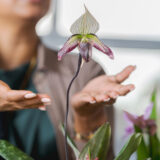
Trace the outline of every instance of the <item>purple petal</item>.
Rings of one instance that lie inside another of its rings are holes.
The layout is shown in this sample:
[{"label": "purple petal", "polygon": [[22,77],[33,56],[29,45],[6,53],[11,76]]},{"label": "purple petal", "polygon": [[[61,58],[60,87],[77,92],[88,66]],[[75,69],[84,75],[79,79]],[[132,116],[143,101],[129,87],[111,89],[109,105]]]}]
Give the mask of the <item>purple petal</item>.
[{"label": "purple petal", "polygon": [[103,42],[100,41],[96,35],[92,35],[91,39],[90,37],[89,40],[93,47],[94,47],[102,52],[107,55],[112,59],[114,59],[114,57],[113,53],[110,48],[106,46]]},{"label": "purple petal", "polygon": [[152,111],[153,105],[153,103],[152,103],[148,106],[147,107],[143,116],[144,120],[150,119],[149,118]]},{"label": "purple petal", "polygon": [[68,53],[70,52],[77,47],[79,43],[79,39],[77,35],[72,35],[74,36],[71,36],[60,50],[59,49],[58,56],[58,60],[61,60],[63,56],[64,56]]},{"label": "purple petal", "polygon": [[157,126],[155,120],[148,119],[147,121],[146,119],[146,124],[149,129],[149,133],[153,136],[156,132],[157,130]]},{"label": "purple petal", "polygon": [[125,130],[125,135],[126,137],[132,134],[133,132],[134,134],[134,127],[135,126],[132,125],[128,126]]},{"label": "purple petal", "polygon": [[139,127],[141,129],[142,129],[146,128],[146,124],[147,126],[146,121],[146,119],[145,121],[143,115],[142,115],[138,117],[135,123],[135,125]]},{"label": "purple petal", "polygon": [[86,62],[89,62],[90,58],[92,54],[92,48],[91,44],[90,44],[87,42],[80,42],[79,47],[79,51],[83,58]]},{"label": "purple petal", "polygon": [[130,114],[129,112],[124,111],[124,117],[126,121],[130,124],[135,124],[137,120],[138,116]]},{"label": "purple petal", "polygon": [[152,136],[156,134],[157,130],[157,126],[156,125],[152,125],[149,130],[150,135],[152,135]]}]

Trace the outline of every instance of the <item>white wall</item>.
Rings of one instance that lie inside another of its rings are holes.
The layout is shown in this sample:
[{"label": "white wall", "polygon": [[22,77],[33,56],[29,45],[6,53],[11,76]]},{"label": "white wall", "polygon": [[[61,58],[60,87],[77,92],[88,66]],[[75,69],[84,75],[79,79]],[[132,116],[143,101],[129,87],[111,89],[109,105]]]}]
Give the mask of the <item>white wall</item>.
[{"label": "white wall", "polygon": [[58,32],[63,35],[70,35],[69,29],[71,25],[84,11],[83,3],[85,4],[91,12],[96,18],[100,24],[100,30],[98,34],[103,37],[109,37],[124,38],[124,39],[129,37],[135,39],[143,39],[147,38],[160,40],[160,23],[159,19],[160,11],[159,7],[160,5],[160,0],[58,0],[59,7],[58,12],[58,18],[59,20],[57,26]]}]

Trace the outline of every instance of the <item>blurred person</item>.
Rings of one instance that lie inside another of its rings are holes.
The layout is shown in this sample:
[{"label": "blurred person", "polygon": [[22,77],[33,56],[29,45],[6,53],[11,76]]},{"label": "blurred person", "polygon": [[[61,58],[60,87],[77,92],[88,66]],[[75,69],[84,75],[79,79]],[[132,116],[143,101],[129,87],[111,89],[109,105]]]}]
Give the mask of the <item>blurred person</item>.
[{"label": "blurred person", "polygon": [[[37,160],[42,160],[65,159],[64,146],[64,138],[59,129],[59,123],[64,121],[65,111],[66,93],[67,87],[72,77],[76,71],[78,57],[75,55],[68,55],[60,62],[57,61],[57,52],[46,48],[41,42],[35,31],[35,27],[40,18],[42,18],[48,11],[50,4],[50,0],[1,0],[0,3],[0,112],[0,138],[5,139],[9,141]],[[99,65],[92,60],[91,62],[84,64],[78,77],[73,84],[71,94],[71,109],[69,114],[68,127],[72,136],[75,136],[75,132],[80,134],[85,138],[102,124],[108,121],[112,124],[113,122],[113,108],[107,106],[112,106],[118,96],[124,96],[135,88],[133,84],[125,85],[121,84],[131,73],[135,68],[134,66],[128,66],[121,72],[116,75],[107,76]],[[85,141],[81,139],[75,139],[79,147],[85,143]],[[48,104],[47,112],[42,112],[38,109],[44,110]],[[113,156],[112,151],[109,156]]]}]

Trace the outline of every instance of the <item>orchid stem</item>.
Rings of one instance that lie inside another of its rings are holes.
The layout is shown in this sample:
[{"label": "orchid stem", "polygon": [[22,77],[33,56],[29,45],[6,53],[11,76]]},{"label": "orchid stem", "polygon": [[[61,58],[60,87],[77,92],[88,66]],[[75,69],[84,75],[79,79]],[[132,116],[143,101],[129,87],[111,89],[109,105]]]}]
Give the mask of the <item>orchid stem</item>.
[{"label": "orchid stem", "polygon": [[71,87],[74,81],[78,75],[80,71],[82,61],[82,57],[80,53],[79,55],[78,64],[77,70],[74,76],[69,84],[67,91],[66,107],[65,124],[64,122],[65,136],[65,150],[66,160],[68,160],[69,155],[68,151],[67,138],[67,124],[69,109],[69,95]]}]

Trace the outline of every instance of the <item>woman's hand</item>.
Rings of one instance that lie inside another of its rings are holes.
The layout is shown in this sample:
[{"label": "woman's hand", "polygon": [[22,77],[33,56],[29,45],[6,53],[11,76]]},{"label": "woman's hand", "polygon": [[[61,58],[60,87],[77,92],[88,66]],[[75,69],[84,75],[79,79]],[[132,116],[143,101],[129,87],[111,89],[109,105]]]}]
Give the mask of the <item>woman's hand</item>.
[{"label": "woman's hand", "polygon": [[12,90],[7,84],[0,80],[0,111],[11,111],[25,109],[34,108],[38,108],[42,110],[45,110],[45,106],[51,103],[51,101],[48,95],[44,94],[36,94],[30,91],[22,90]]},{"label": "woman's hand", "polygon": [[104,106],[111,105],[114,103],[118,96],[124,96],[134,89],[135,88],[133,84],[123,85],[121,83],[128,78],[131,73],[135,70],[135,66],[128,66],[121,72],[113,76],[102,75],[90,81],[83,89],[83,90],[76,94],[72,97],[72,105],[75,111],[74,117],[75,119],[75,127],[76,131],[81,132],[86,132],[90,130],[90,131],[94,129],[103,123],[107,120],[106,114],[104,110]]}]

